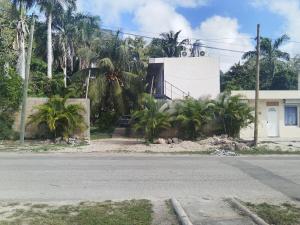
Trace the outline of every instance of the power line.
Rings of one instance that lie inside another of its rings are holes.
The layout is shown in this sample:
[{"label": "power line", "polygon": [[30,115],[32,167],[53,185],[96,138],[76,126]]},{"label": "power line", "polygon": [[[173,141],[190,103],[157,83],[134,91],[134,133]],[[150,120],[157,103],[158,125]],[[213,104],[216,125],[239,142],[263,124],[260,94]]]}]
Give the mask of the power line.
[{"label": "power line", "polygon": [[[211,49],[215,50],[226,51],[237,53],[246,53],[246,51],[230,49],[224,48],[220,48],[206,45],[202,44],[200,44],[200,47]],[[158,39],[160,38],[153,37],[137,34],[121,31],[112,30],[110,31],[117,32],[127,35],[138,37],[140,37],[153,40],[154,39]],[[192,44],[188,44],[188,45],[193,46]]]}]

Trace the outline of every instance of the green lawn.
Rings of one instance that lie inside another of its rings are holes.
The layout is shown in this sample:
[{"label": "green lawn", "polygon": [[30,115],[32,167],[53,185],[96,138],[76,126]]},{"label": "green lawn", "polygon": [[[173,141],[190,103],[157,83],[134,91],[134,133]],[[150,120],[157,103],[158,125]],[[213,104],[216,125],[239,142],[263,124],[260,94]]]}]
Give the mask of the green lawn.
[{"label": "green lawn", "polygon": [[[24,208],[18,206],[11,215],[5,217],[5,220],[0,220],[0,225],[74,225],[150,225],[152,220],[152,205],[150,201],[146,200],[130,200],[132,201],[114,202],[109,201],[101,203],[81,203],[77,205],[67,205],[56,207],[43,204],[32,205]],[[5,214],[5,212],[0,213],[0,218],[2,218],[1,214]]]},{"label": "green lawn", "polygon": [[299,225],[300,223],[300,208],[290,204],[286,203],[285,203],[281,205],[273,205],[265,203],[254,205],[256,204],[246,203],[247,207],[248,207],[254,212],[268,223],[274,225]]}]

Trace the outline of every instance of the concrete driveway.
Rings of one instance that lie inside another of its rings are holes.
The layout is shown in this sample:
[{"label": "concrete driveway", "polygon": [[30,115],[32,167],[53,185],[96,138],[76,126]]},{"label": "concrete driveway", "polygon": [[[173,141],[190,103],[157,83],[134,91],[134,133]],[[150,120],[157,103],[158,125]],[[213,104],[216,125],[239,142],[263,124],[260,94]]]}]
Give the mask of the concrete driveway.
[{"label": "concrete driveway", "polygon": [[89,200],[96,201],[112,199],[119,200],[137,198],[160,199],[167,199],[173,196],[179,199],[219,199],[234,196],[246,201],[265,201],[280,202],[292,199],[300,199],[300,156],[271,156],[222,158],[209,156],[151,155],[131,155],[75,154],[20,154],[0,153],[0,201],[40,201],[44,202],[57,201],[72,201]]}]

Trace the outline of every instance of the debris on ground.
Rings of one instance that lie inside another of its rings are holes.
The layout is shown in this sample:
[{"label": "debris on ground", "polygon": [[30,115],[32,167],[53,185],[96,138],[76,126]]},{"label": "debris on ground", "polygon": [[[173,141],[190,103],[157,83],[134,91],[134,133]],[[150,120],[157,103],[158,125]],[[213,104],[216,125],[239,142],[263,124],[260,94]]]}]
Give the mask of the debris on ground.
[{"label": "debris on ground", "polygon": [[219,149],[227,151],[242,151],[251,150],[251,146],[250,148],[251,143],[249,142],[243,142],[239,140],[226,136],[228,135],[223,135],[221,136],[215,136],[204,139],[203,139],[196,141],[201,145],[206,146],[210,146],[210,147]]},{"label": "debris on ground", "polygon": [[216,150],[215,152],[211,153],[211,155],[222,156],[237,156],[239,155],[235,152],[226,150]]}]

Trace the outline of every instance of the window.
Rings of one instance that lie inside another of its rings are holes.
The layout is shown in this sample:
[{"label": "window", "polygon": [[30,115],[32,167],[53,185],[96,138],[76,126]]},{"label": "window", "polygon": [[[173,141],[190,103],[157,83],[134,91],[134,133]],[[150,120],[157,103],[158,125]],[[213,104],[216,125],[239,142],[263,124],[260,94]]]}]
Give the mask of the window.
[{"label": "window", "polygon": [[298,110],[297,106],[285,106],[285,125],[288,126],[297,126],[298,124]]}]

